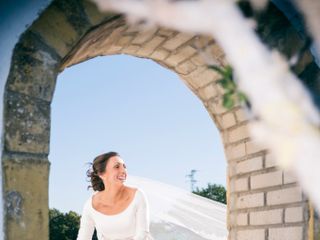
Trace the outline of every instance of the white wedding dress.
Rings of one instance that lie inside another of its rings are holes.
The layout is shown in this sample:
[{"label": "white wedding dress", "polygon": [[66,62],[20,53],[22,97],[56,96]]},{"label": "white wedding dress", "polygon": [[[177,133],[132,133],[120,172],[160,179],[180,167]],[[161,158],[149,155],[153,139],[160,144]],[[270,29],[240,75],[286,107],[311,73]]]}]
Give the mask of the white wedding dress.
[{"label": "white wedding dress", "polygon": [[197,195],[180,188],[160,182],[148,179],[129,175],[125,185],[141,188],[148,199],[150,212],[150,233],[155,240],[208,240],[226,240],[228,232],[226,225],[226,205]]}]

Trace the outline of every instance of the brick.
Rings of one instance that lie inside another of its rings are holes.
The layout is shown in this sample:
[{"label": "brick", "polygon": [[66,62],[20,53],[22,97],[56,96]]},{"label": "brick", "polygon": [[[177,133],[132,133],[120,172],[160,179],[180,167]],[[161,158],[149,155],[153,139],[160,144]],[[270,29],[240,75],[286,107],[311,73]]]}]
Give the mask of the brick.
[{"label": "brick", "polygon": [[114,44],[116,46],[120,46],[124,47],[129,44],[133,37],[131,36],[123,36],[119,38]]},{"label": "brick", "polygon": [[246,213],[238,213],[237,215],[236,222],[238,226],[243,226],[248,225],[248,214]]},{"label": "brick", "polygon": [[222,96],[223,95],[226,93],[226,89],[221,86],[222,85],[216,82],[216,86],[220,95]]},{"label": "brick", "polygon": [[230,143],[245,139],[246,139],[250,137],[249,134],[248,127],[247,125],[243,125],[231,130],[228,133],[229,136],[228,139]]},{"label": "brick", "polygon": [[271,172],[263,174],[261,174],[253,176],[250,177],[250,181],[251,189],[256,189],[269,187],[274,186],[282,185],[282,171],[277,171],[275,172]]},{"label": "brick", "polygon": [[151,29],[147,29],[149,30],[139,32],[137,35],[132,41],[133,44],[142,44],[151,39],[155,34],[157,30],[157,28],[153,28]]},{"label": "brick", "polygon": [[185,74],[183,75],[189,74],[197,68],[197,66],[190,61],[186,61],[175,68],[178,73],[181,74]]},{"label": "brick", "polygon": [[222,114],[228,111],[228,109],[223,106],[222,98],[221,97],[217,97],[219,98],[216,98],[208,102],[208,106],[211,113],[212,112],[214,114]]},{"label": "brick", "polygon": [[295,227],[291,227],[275,228],[271,228],[267,231],[269,231],[269,240],[303,240],[303,228],[302,226],[299,226]]},{"label": "brick", "polygon": [[195,64],[195,65],[200,66],[206,65],[205,61],[202,56],[198,55],[193,56],[190,60]]},{"label": "brick", "polygon": [[219,46],[217,45],[219,44],[213,44],[209,46],[209,49],[212,55],[216,57],[214,58],[220,58],[225,55],[221,47]]},{"label": "brick", "polygon": [[242,109],[238,109],[235,113],[237,122],[242,122],[248,120],[248,118],[245,112],[246,111]]},{"label": "brick", "polygon": [[[123,34],[123,33],[125,30],[126,29],[125,26],[121,26],[114,29],[111,29],[107,31],[102,33],[98,32],[98,36],[95,37],[95,38],[98,43],[98,39],[101,38],[102,38],[99,42],[99,46],[94,48],[98,48],[104,50],[103,52],[106,54],[109,52],[109,48],[113,45],[115,45],[122,48],[122,46],[116,45],[118,40]],[[88,48],[90,48],[92,44],[92,41],[88,41],[87,40],[88,44],[84,50],[86,52]],[[102,37],[103,35],[103,39]]]},{"label": "brick", "polygon": [[248,178],[239,178],[241,179],[236,179],[234,182],[235,186],[234,188],[236,192],[243,191],[247,191],[248,189]]},{"label": "brick", "polygon": [[[194,71],[187,75],[183,76],[182,77],[195,89],[199,89],[215,81],[215,77],[213,72],[213,75],[211,70],[210,72],[206,66],[202,66],[200,67],[199,67]],[[215,103],[214,101],[210,101],[208,104],[208,105],[210,109],[213,113],[217,113],[216,112],[213,107]],[[224,110],[225,113],[228,110]]]},{"label": "brick", "polygon": [[260,211],[254,212],[250,212],[250,218],[249,216],[250,221],[250,225],[262,225],[277,224],[282,223],[282,219],[283,209],[272,209],[274,210]]},{"label": "brick", "polygon": [[236,123],[236,121],[233,113],[231,112],[229,113],[227,113],[223,115],[222,115],[221,119],[222,117],[222,125],[225,129],[235,125]]},{"label": "brick", "polygon": [[265,240],[265,230],[263,229],[249,229],[247,230],[241,230],[237,231],[237,240]]},{"label": "brick", "polygon": [[140,48],[140,46],[136,45],[129,45],[129,46],[123,49],[122,52],[127,54],[134,55]]},{"label": "brick", "polygon": [[158,49],[154,51],[151,56],[152,59],[159,60],[161,61],[168,57],[170,53],[169,52],[169,51],[162,49]]},{"label": "brick", "polygon": [[293,208],[289,208],[285,209],[285,221],[286,223],[301,222],[303,221],[303,207],[291,207]]},{"label": "brick", "polygon": [[157,34],[162,36],[171,37],[169,36],[173,35],[174,31],[170,29],[165,28],[161,27],[163,28],[160,28]]},{"label": "brick", "polygon": [[199,96],[200,94],[201,99],[205,100],[205,101],[209,99],[217,96],[217,89],[216,89],[214,84],[210,84],[206,86],[205,87],[198,90],[199,92]]},{"label": "brick", "polygon": [[237,208],[241,209],[242,208],[247,208],[260,207],[264,205],[264,193],[254,193],[256,194],[251,194],[240,196],[238,197],[237,202]]},{"label": "brick", "polygon": [[196,50],[190,46],[187,46],[181,49],[177,52],[173,54],[172,54],[166,59],[166,63],[173,66],[179,65],[178,64],[192,56],[192,55],[196,53]]},{"label": "brick", "polygon": [[163,46],[165,48],[168,50],[174,50],[180,46],[194,37],[193,35],[182,33],[178,33],[175,37],[171,38],[164,43]]},{"label": "brick", "polygon": [[230,161],[235,159],[240,158],[245,156],[245,144],[243,143],[241,143],[235,146],[231,146],[227,147],[226,152],[227,160]]},{"label": "brick", "polygon": [[236,172],[237,174],[241,174],[250,172],[260,170],[263,168],[263,164],[262,157],[257,157],[237,163],[236,168]]},{"label": "brick", "polygon": [[138,55],[147,56],[151,55],[154,51],[161,43],[165,39],[162,37],[156,36],[148,42],[142,45],[144,46],[137,52]]},{"label": "brick", "polygon": [[196,47],[196,48],[200,49],[204,49],[205,52],[205,49],[210,48],[212,45],[213,44],[209,45],[209,43],[213,40],[211,36],[205,35],[206,36],[202,35],[201,36],[197,36],[194,42],[194,44]]},{"label": "brick", "polygon": [[294,173],[289,171],[284,171],[284,184],[294,183],[297,182],[297,179]]},{"label": "brick", "polygon": [[246,150],[247,154],[257,153],[264,150],[267,150],[267,148],[260,143],[258,143],[255,141],[249,141],[247,142],[246,143]]},{"label": "brick", "polygon": [[239,213],[235,212],[230,214],[231,226],[244,226],[248,225],[248,214],[246,213]]},{"label": "brick", "polygon": [[272,167],[276,167],[277,165],[276,159],[275,158],[273,154],[267,154],[265,157],[265,167],[267,168]]},{"label": "brick", "polygon": [[107,50],[107,54],[120,54],[118,53],[122,50],[123,46],[119,45],[121,46],[117,45],[111,45]]},{"label": "brick", "polygon": [[293,187],[295,188],[290,188],[273,191],[267,193],[267,205],[274,205],[290,203],[303,201],[302,200],[302,195],[301,188],[299,187]]}]

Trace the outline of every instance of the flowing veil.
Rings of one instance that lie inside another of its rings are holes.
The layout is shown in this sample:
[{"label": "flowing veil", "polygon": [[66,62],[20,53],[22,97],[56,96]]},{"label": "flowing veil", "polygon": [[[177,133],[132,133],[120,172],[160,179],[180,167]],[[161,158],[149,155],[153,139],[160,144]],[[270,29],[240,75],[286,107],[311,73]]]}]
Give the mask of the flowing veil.
[{"label": "flowing veil", "polygon": [[148,198],[150,211],[150,228],[151,234],[155,240],[227,240],[226,215],[226,205],[220,203],[197,195],[180,188],[160,182],[135,176],[128,176],[127,185],[140,188]]}]

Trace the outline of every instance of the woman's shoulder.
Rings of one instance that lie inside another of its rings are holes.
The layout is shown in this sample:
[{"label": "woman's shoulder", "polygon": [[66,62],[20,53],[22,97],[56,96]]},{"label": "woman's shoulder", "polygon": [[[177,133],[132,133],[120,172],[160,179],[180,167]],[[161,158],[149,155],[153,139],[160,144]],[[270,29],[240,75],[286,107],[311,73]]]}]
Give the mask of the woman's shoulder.
[{"label": "woman's shoulder", "polygon": [[132,188],[134,192],[136,201],[139,202],[145,202],[146,200],[146,195],[144,191],[140,188]]}]

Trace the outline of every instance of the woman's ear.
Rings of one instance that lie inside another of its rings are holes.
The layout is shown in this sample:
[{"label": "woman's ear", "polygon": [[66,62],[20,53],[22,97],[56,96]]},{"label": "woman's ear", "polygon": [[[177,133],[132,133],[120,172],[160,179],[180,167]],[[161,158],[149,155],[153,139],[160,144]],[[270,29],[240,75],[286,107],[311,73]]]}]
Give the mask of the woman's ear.
[{"label": "woman's ear", "polygon": [[98,175],[103,181],[105,178],[105,173],[101,173],[103,174],[98,174]]}]

